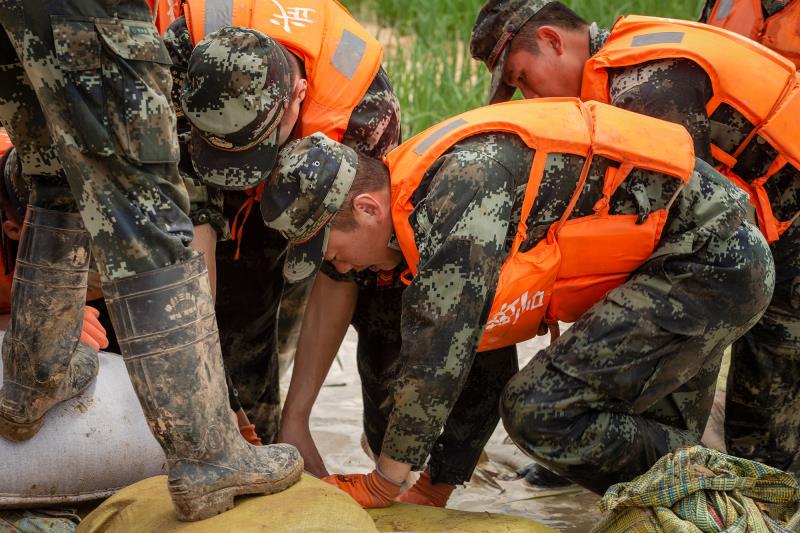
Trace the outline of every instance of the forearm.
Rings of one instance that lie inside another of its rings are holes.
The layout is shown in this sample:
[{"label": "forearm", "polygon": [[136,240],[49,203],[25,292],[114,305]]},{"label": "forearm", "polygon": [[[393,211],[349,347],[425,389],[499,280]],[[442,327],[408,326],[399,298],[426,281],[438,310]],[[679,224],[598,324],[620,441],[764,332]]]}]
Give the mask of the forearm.
[{"label": "forearm", "polygon": [[216,299],[216,248],[217,234],[210,224],[194,225],[194,238],[191,244],[193,250],[204,254],[212,294],[212,298]]},{"label": "forearm", "polygon": [[292,376],[283,411],[283,420],[307,420],[330,367],[337,353],[351,320],[357,300],[357,285],[352,282],[336,282],[321,272],[316,278],[307,305],[298,341]]}]

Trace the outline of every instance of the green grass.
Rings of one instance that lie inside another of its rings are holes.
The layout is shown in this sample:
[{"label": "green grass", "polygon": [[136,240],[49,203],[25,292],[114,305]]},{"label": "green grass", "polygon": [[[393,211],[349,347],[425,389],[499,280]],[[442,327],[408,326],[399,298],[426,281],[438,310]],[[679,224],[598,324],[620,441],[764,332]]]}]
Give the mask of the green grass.
[{"label": "green grass", "polygon": [[[375,24],[378,36],[386,46],[384,66],[392,81],[400,101],[403,125],[403,137],[407,138],[431,125],[456,114],[486,104],[489,87],[489,74],[484,65],[471,59],[468,46],[471,29],[483,0],[343,0],[343,4],[360,20]],[[618,16],[625,14],[642,14],[680,18],[697,19],[703,0],[566,0],[566,4],[588,21],[597,21],[602,27],[609,27]]]}]

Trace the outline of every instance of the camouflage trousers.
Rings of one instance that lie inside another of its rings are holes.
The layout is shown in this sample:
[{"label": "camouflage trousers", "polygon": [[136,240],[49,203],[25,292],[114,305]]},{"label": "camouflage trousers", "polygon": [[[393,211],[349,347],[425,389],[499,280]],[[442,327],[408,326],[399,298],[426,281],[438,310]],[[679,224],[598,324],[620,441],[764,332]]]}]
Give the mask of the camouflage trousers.
[{"label": "camouflage trousers", "polygon": [[734,455],[763,462],[777,468],[789,471],[800,479],[800,223],[796,222],[772,247],[776,273],[776,283],[772,301],[760,321],[740,339],[734,343],[726,399],[725,437],[728,452]]},{"label": "camouflage trousers", "polygon": [[[517,350],[513,347],[477,354],[465,385],[446,423],[442,433],[435,442],[427,464],[434,483],[462,484],[470,479],[485,445],[499,422],[500,416],[497,407],[504,385],[518,371]],[[360,288],[353,324],[359,335],[357,353],[358,370],[361,379],[364,410],[363,424],[369,447],[376,456],[380,453],[385,432],[393,406],[393,386],[397,381],[403,365],[400,355],[401,338],[400,325],[402,287],[398,285],[389,288],[375,287]],[[425,465],[414,465],[419,468]]]},{"label": "camouflage trousers", "polygon": [[510,436],[521,449],[552,470],[600,494],[612,484],[625,481],[645,472],[658,458],[679,447],[698,444],[711,408],[723,350],[753,326],[767,306],[772,293],[774,269],[766,242],[755,227],[746,221],[723,237],[716,232],[693,231],[662,242],[651,257],[623,285],[615,289],[580,318],[572,327],[510,380],[501,400],[501,414]]},{"label": "camouflage trousers", "polygon": [[[279,429],[281,407],[280,403],[277,326],[279,308],[284,287],[282,270],[287,242],[279,233],[264,226],[257,210],[245,222],[239,260],[235,259],[237,241],[228,240],[217,242],[217,297],[215,305],[223,357],[230,379],[233,408],[237,403],[244,409],[264,443],[273,441]],[[225,192],[223,214],[231,221],[246,198],[245,193]]]},{"label": "camouflage trousers", "polygon": [[186,213],[189,207],[186,192],[177,170],[178,151],[174,117],[169,100],[170,89],[169,56],[154,27],[147,3],[143,0],[0,0],[0,23],[5,31],[0,36],[0,117],[20,155],[24,174],[32,180],[31,204],[41,208],[73,212],[79,211],[92,240],[92,251],[103,279],[118,279],[183,261],[191,257],[192,225]]}]

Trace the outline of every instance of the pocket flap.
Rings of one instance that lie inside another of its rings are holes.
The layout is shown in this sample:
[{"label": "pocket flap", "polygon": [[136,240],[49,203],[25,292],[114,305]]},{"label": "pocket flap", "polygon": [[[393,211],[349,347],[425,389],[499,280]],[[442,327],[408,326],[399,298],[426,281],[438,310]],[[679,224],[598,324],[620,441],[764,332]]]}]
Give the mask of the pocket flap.
[{"label": "pocket flap", "polygon": [[109,19],[97,20],[95,24],[104,44],[117,55],[127,60],[149,61],[167,65],[172,64],[169,54],[155,27],[152,22],[144,21]]}]

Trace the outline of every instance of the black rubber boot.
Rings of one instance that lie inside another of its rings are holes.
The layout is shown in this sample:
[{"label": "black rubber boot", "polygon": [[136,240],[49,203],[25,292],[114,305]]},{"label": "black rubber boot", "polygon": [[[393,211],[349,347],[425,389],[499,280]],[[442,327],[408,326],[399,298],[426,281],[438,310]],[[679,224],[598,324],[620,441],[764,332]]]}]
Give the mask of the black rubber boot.
[{"label": "black rubber boot", "polygon": [[86,297],[88,269],[90,260],[90,239],[79,214],[48,210],[29,206],[24,221],[14,273],[10,324],[3,341],[3,384],[0,390],[0,436],[15,441],[27,440],[37,433],[43,422],[45,414],[55,405],[79,394],[91,383],[97,372],[98,360],[96,351],[79,340]]},{"label": "black rubber boot", "polygon": [[168,485],[179,519],[186,521],[201,520],[233,508],[235,496],[247,494],[269,494],[286,489],[298,480],[303,470],[302,458],[293,446],[285,444],[255,447],[242,438],[230,409],[211,292],[204,260],[200,254],[189,261],[105,284],[104,292],[130,377],[151,430],[166,454],[169,472]]},{"label": "black rubber boot", "polygon": [[562,477],[534,461],[517,471],[517,474],[524,478],[529,484],[542,488],[555,488],[567,486],[573,484],[572,481]]}]

